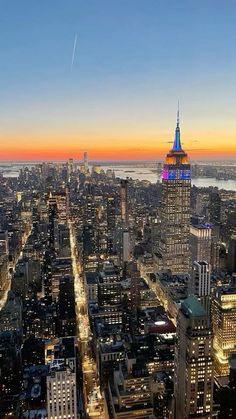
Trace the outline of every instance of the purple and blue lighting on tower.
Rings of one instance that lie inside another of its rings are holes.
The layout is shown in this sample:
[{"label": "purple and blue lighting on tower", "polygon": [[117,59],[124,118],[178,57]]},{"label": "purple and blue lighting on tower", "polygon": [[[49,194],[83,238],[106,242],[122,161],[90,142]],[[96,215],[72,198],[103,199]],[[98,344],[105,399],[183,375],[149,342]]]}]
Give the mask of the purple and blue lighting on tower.
[{"label": "purple and blue lighting on tower", "polygon": [[171,169],[167,166],[166,165],[163,169],[162,174],[162,179],[169,180],[181,179],[182,180],[188,180],[191,178],[191,174],[189,169],[184,169],[179,171],[178,169]]},{"label": "purple and blue lighting on tower", "polygon": [[180,173],[180,179],[190,179],[191,177],[191,175],[190,170],[186,169],[185,170],[181,170]]},{"label": "purple and blue lighting on tower", "polygon": [[162,171],[162,179],[168,180],[169,179],[168,174],[168,168],[166,167],[164,167]]}]

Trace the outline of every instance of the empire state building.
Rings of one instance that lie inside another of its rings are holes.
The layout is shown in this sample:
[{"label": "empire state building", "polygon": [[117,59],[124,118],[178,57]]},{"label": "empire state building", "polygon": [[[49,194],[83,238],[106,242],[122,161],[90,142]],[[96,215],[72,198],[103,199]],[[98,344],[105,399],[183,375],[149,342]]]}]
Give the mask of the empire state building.
[{"label": "empire state building", "polygon": [[190,166],[187,154],[183,150],[181,144],[179,121],[179,110],[177,116],[177,124],[175,132],[175,136],[173,146],[169,153],[167,154],[162,173],[162,192],[161,215],[161,226],[160,249],[161,263],[163,271],[170,270],[172,274],[187,274],[189,270],[190,257],[189,248],[190,220],[190,197],[191,181]]}]

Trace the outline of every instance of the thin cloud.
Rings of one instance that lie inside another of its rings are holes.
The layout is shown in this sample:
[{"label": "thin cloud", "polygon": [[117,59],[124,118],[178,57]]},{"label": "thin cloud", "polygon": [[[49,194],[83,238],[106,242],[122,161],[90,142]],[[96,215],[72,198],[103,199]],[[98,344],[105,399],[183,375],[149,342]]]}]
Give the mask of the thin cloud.
[{"label": "thin cloud", "polygon": [[76,34],[74,39],[74,43],[73,48],[71,62],[71,71],[72,71],[74,63],[76,51],[77,43],[77,34]]}]

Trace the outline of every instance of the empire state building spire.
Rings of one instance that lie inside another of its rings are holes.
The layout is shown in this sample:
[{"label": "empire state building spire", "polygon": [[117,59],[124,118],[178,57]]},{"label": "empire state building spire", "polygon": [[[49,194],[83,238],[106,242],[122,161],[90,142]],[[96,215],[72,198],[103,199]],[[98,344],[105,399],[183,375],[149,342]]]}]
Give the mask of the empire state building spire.
[{"label": "empire state building spire", "polygon": [[179,105],[178,103],[177,118],[177,123],[175,132],[175,136],[173,146],[172,151],[182,151],[180,135],[179,120]]}]

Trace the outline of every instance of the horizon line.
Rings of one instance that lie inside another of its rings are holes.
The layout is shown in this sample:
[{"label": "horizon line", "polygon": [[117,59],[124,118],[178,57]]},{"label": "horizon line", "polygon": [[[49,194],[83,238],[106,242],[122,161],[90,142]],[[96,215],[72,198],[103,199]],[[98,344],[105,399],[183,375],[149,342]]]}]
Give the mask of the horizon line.
[{"label": "horizon line", "polygon": [[[44,162],[51,163],[60,163],[68,162],[71,158],[74,162],[83,163],[84,161],[82,157],[82,159],[70,157],[66,158],[60,159],[47,159],[49,158],[42,159],[14,159],[8,160],[0,158],[0,164],[19,163],[40,163]],[[164,159],[116,159],[118,160],[112,159],[88,159],[88,163],[131,163],[129,162],[138,163],[146,163],[164,162]],[[219,157],[213,156],[211,158],[207,157],[201,157],[190,159],[190,161],[201,161],[210,160],[211,162],[224,161],[236,161],[236,156]]]}]

